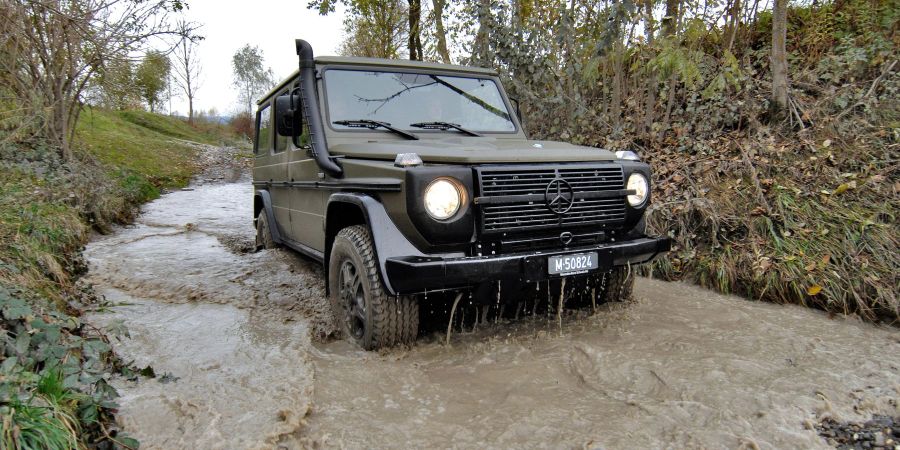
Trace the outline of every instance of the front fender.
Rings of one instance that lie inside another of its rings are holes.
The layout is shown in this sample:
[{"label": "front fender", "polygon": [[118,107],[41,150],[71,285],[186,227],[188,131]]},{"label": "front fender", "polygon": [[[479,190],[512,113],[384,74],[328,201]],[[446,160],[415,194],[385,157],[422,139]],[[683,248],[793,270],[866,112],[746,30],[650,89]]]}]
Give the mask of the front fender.
[{"label": "front fender", "polygon": [[[355,205],[360,209],[372,237],[381,278],[389,295],[396,295],[397,293],[392,286],[386,272],[386,262],[388,258],[399,257],[424,256],[403,234],[391,220],[384,207],[379,201],[369,195],[363,193],[343,192],[332,194],[329,199],[326,211],[330,210],[332,203],[337,202]],[[330,256],[330,244],[326,250],[326,274],[328,269],[328,260]],[[326,229],[328,229],[327,221],[331,218],[326,218]]]}]

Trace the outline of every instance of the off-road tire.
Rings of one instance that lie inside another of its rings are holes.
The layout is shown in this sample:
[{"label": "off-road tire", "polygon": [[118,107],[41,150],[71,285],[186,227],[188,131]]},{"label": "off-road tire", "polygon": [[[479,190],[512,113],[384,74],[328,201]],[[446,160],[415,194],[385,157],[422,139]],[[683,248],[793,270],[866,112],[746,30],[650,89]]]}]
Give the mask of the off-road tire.
[{"label": "off-road tire", "polygon": [[[412,344],[417,336],[419,319],[418,305],[415,299],[407,296],[388,297],[379,273],[377,260],[370,232],[364,226],[356,225],[342,229],[335,238],[329,260],[329,281],[330,300],[336,323],[342,334],[367,350],[372,350],[402,344]],[[356,273],[363,291],[364,307],[360,314],[363,318],[352,315],[349,300],[343,296],[341,287],[342,277],[341,272],[345,262],[350,262]],[[362,331],[359,325],[356,321],[362,322]]]},{"label": "off-road tire", "polygon": [[274,240],[271,233],[271,229],[268,223],[267,215],[265,210],[262,210],[257,218],[256,229],[256,250],[265,249],[272,249],[276,247]]},{"label": "off-road tire", "polygon": [[611,271],[604,274],[605,282],[602,291],[602,296],[598,294],[598,300],[605,302],[629,302],[633,300],[633,288],[635,276],[634,268],[630,268],[626,266],[613,267]]}]

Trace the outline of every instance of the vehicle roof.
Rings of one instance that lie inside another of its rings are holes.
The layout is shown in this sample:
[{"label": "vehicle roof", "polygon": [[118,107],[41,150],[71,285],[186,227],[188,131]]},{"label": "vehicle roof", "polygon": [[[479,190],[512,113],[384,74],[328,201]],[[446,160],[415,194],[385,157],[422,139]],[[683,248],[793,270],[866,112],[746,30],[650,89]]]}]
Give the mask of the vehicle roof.
[{"label": "vehicle roof", "polygon": [[[496,76],[498,72],[493,69],[477,67],[419,61],[362,57],[332,56],[319,56],[314,58],[317,65],[342,65],[365,66],[382,67],[394,69],[406,69],[429,70],[464,73],[481,75]],[[262,97],[256,104],[261,104],[286,86],[298,76],[300,70],[296,70]]]}]

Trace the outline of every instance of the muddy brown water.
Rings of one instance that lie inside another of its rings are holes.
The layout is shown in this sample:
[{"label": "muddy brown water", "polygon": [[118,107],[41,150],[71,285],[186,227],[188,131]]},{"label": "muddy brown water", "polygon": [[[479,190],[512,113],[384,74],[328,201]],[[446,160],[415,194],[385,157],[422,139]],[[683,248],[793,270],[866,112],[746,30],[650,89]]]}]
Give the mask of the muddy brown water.
[{"label": "muddy brown water", "polygon": [[85,252],[91,266],[90,280],[113,306],[88,316],[98,327],[124,323],[131,334],[114,345],[125,359],[177,378],[174,382],[112,380],[122,396],[119,420],[123,429],[142,441],[142,448],[475,448],[829,448],[811,428],[819,419],[865,420],[875,413],[900,416],[900,332],[847,318],[834,318],[805,308],[762,303],[717,294],[685,284],[638,279],[634,305],[605,305],[595,315],[565,316],[561,335],[555,317],[533,317],[454,334],[448,347],[440,334],[423,336],[414,348],[374,353],[361,351],[344,341],[315,339],[331,332],[319,267],[285,250],[238,253],[252,241],[252,188],[246,180],[237,183],[197,185],[191,190],[173,192],[146,206],[137,224],[93,241]]}]

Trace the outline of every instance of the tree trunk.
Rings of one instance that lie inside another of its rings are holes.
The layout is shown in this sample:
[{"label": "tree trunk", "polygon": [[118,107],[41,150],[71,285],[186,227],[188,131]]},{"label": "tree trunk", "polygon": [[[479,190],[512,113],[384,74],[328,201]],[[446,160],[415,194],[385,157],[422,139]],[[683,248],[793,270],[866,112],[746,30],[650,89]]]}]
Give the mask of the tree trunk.
[{"label": "tree trunk", "polygon": [[[655,110],[658,85],[656,72],[648,69],[647,78],[645,82],[647,91],[645,107],[644,124],[645,133],[648,135],[652,132],[652,126],[655,116]],[[654,36],[656,24],[653,15],[653,1],[645,0],[645,24],[646,26],[645,35],[651,54],[653,53]]]},{"label": "tree trunk", "polygon": [[617,43],[615,53],[613,65],[613,80],[611,106],[612,123],[617,126],[620,124],[621,118],[622,102],[623,79],[624,63],[623,65],[624,53],[624,49],[620,48],[621,44]]},{"label": "tree trunk", "polygon": [[444,0],[433,0],[433,6],[435,21],[437,44],[437,49],[442,61],[447,64],[452,63],[448,51],[446,39],[446,32],[443,21]]},{"label": "tree trunk", "polygon": [[477,8],[477,16],[479,24],[479,28],[475,38],[472,59],[479,64],[486,66],[490,65],[491,59],[489,53],[489,44],[490,26],[489,22],[490,6],[490,0],[479,0]]},{"label": "tree trunk", "polygon": [[666,0],[666,11],[665,16],[662,20],[662,30],[664,35],[668,37],[676,35],[679,12],[680,0]]},{"label": "tree trunk", "polygon": [[742,10],[742,5],[741,0],[732,0],[729,10],[730,20],[729,18],[729,23],[726,28],[726,35],[727,37],[725,41],[727,43],[726,50],[731,53],[740,22],[740,17]]},{"label": "tree trunk", "polygon": [[772,45],[771,60],[773,105],[782,111],[786,111],[788,107],[788,66],[786,56],[786,44],[787,0],[775,0],[773,11],[772,24]]},{"label": "tree trunk", "polygon": [[566,115],[570,118],[575,118],[576,106],[576,102],[578,99],[576,81],[577,76],[575,67],[576,63],[575,44],[575,0],[570,0],[570,4],[563,17],[565,34],[564,46],[565,50],[565,66],[566,89],[569,99],[566,103],[567,107]]},{"label": "tree trunk", "polygon": [[408,44],[409,54],[409,60],[423,60],[420,35],[421,7],[421,0],[408,0],[409,28]]},{"label": "tree trunk", "polygon": [[188,94],[189,111],[188,112],[188,122],[189,124],[193,124],[193,96],[192,94]]}]

